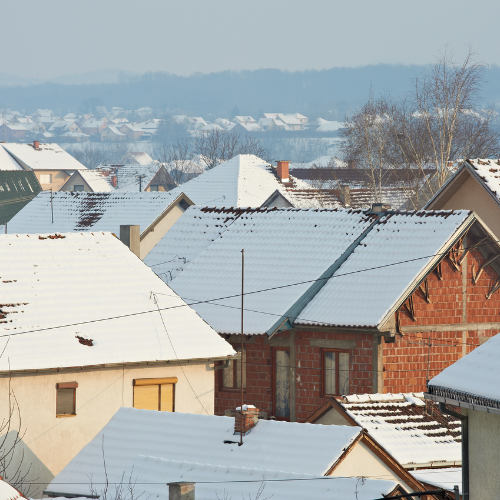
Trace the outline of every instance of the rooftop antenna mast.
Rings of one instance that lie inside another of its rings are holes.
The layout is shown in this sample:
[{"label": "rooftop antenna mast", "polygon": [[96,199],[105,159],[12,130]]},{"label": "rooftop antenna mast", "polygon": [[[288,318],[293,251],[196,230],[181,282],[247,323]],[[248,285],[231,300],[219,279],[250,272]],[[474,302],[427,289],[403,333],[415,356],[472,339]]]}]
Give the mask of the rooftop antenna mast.
[{"label": "rooftop antenna mast", "polygon": [[244,352],[243,354],[244,344],[243,340],[244,326],[244,248],[241,251],[242,274],[241,279],[241,341],[240,364],[240,378],[241,396],[240,419],[240,441],[239,446],[243,445],[243,407],[244,401],[243,366]]}]

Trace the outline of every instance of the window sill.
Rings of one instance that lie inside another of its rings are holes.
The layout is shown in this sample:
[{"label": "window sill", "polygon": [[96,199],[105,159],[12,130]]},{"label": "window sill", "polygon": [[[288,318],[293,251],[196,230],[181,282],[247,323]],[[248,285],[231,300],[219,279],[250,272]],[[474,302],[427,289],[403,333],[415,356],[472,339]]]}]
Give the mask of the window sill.
[{"label": "window sill", "polygon": [[76,417],[76,414],[56,414],[56,418],[61,418],[72,417]]},{"label": "window sill", "polygon": [[[222,392],[237,393],[241,393],[241,388],[226,388],[222,387],[224,388],[220,388],[221,393]],[[243,390],[243,393],[246,393],[247,391],[247,389],[245,387]]]}]

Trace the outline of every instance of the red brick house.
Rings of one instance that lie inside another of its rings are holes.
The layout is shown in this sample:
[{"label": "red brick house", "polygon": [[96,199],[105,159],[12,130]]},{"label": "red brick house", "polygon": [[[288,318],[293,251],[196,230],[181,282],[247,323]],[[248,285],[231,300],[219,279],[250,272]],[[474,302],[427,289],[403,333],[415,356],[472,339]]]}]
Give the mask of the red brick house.
[{"label": "red brick house", "polygon": [[[424,390],[428,380],[500,329],[500,293],[495,293],[500,286],[500,249],[490,231],[474,213],[469,211],[411,212],[363,212],[359,210],[242,209],[209,209],[225,220],[211,222],[208,216],[205,230],[209,235],[211,223],[219,229],[202,246],[186,248],[186,238],[179,236],[179,248],[171,240],[168,253],[175,252],[187,264],[168,285],[190,303],[204,319],[237,349],[241,350],[241,250],[245,249],[245,283],[243,341],[243,381],[245,402],[253,404],[279,419],[304,421],[330,398],[345,394],[415,392]],[[215,412],[221,414],[240,403],[241,381],[239,360],[219,367],[215,374],[217,382]]]}]

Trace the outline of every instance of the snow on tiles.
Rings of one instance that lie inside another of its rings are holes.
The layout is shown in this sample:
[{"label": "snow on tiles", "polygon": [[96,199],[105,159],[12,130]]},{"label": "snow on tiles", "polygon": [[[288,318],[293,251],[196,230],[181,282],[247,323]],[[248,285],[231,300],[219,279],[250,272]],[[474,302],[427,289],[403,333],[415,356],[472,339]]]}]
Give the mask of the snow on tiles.
[{"label": "snow on tiles", "polygon": [[232,355],[232,348],[125,246],[111,233],[69,233],[60,235],[3,235],[0,240],[1,262],[8,262],[8,266],[1,266],[0,297],[0,333],[6,337],[4,356],[0,360],[0,370],[25,370],[164,360],[204,359]]},{"label": "snow on tiles", "polygon": [[[253,155],[238,155],[230,160],[218,165],[176,188],[172,191],[178,193],[183,192],[197,205],[224,207],[260,207],[277,190],[292,207],[321,207],[326,203],[317,197],[317,190],[313,189],[308,183],[287,175],[286,180],[280,178],[276,170],[267,162]],[[327,206],[339,206],[338,201],[328,200]]]},{"label": "snow on tiles", "polygon": [[[61,483],[68,494],[79,495],[84,491],[84,477],[92,476],[96,484],[105,480],[101,463],[103,439],[106,451],[107,473],[110,483],[119,482],[123,474],[127,477],[132,472],[139,491],[166,500],[168,493],[165,483],[176,481],[196,481],[196,498],[209,499],[229,485],[216,484],[218,481],[233,482],[230,490],[236,498],[258,489],[261,482],[267,480],[266,491],[273,492],[277,499],[302,498],[310,496],[312,491],[315,498],[339,500],[356,499],[356,484],[360,483],[356,477],[346,477],[342,472],[336,473],[337,468],[350,459],[361,475],[369,473],[367,468],[346,451],[356,446],[363,433],[359,427],[337,426],[320,426],[264,420],[259,420],[245,437],[243,446],[238,446],[234,418],[175,413],[147,412],[124,408],[119,410],[102,430],[54,479],[46,490],[55,492]],[[359,485],[357,498],[369,500],[395,490],[398,482],[388,469],[382,471],[385,481],[369,479]],[[212,483],[203,485],[204,480]]]},{"label": "snow on tiles", "polygon": [[421,273],[432,263],[440,260],[450,239],[469,219],[470,211],[457,211],[455,212],[412,212],[389,215],[372,229],[350,255],[321,290],[301,312],[295,323],[307,325],[313,324],[377,327],[395,306],[398,300]]},{"label": "snow on tiles", "polygon": [[[296,209],[280,210],[270,209],[244,212],[188,266],[170,284],[176,292],[190,302],[194,302],[229,296],[236,297],[207,303],[193,304],[198,313],[220,333],[236,333],[240,331],[240,317],[241,249],[245,248],[245,309],[245,334],[262,334],[269,330],[325,271],[341,257],[347,249],[373,223],[374,217],[360,211],[331,209],[315,210]],[[227,210],[228,216],[233,217],[233,210]],[[261,293],[250,293],[258,290],[268,290]]]}]

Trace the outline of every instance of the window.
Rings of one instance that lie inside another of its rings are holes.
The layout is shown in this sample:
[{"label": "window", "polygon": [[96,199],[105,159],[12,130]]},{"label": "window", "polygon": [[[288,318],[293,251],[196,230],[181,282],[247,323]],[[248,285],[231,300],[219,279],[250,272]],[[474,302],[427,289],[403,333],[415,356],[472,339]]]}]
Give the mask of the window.
[{"label": "window", "polygon": [[349,395],[349,352],[345,351],[329,349],[323,349],[322,354],[323,388],[323,392],[325,396],[344,395]]},{"label": "window", "polygon": [[51,184],[52,182],[52,174],[41,174],[40,177],[40,183],[43,184]]},{"label": "window", "polygon": [[74,191],[82,191],[83,193],[84,189],[84,185],[74,185]]},{"label": "window", "polygon": [[76,415],[76,390],[78,386],[78,382],[67,382],[56,384],[56,417],[62,417],[67,416]]},{"label": "window", "polygon": [[150,187],[150,191],[153,192],[157,192],[158,190],[158,185],[151,185]]},{"label": "window", "polygon": [[134,380],[133,407],[138,409],[142,409],[173,412],[175,408],[175,385],[178,380],[176,377],[168,377],[170,378],[147,379],[138,379]]},{"label": "window", "polygon": [[[227,366],[223,368],[222,373],[222,388],[227,390],[236,389],[241,389],[241,360],[229,360]],[[246,349],[244,346],[243,353],[243,388],[246,388]],[[241,346],[236,347],[232,347],[239,353],[241,353]]]}]

